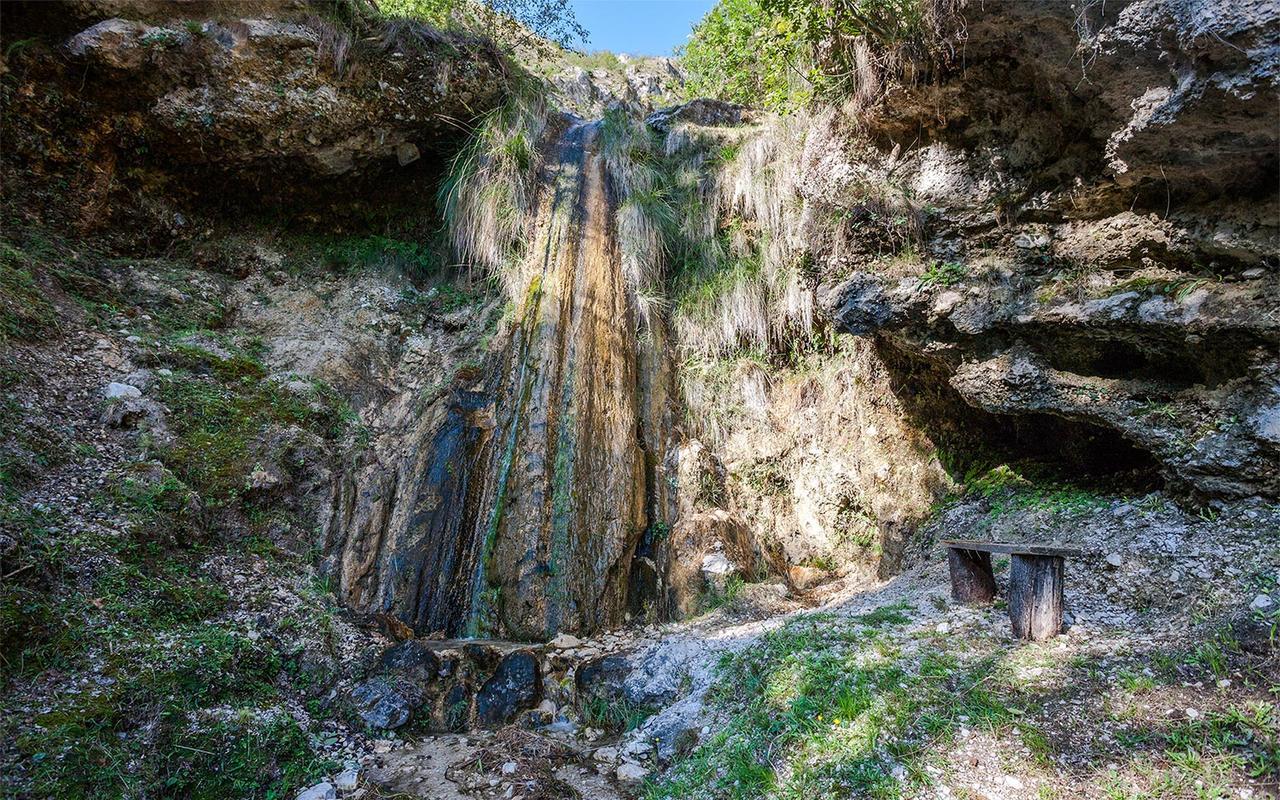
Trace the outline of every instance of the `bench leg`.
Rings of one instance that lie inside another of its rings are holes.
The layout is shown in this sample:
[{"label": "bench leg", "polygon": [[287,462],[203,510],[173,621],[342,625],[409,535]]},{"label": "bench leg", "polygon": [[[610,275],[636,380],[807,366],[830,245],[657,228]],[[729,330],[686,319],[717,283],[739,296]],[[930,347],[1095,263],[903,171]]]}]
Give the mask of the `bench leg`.
[{"label": "bench leg", "polygon": [[1040,641],[1052,638],[1061,632],[1063,616],[1063,580],[1064,558],[1053,556],[1015,555],[1011,559],[1008,607],[1014,635],[1019,638]]},{"label": "bench leg", "polygon": [[952,587],[952,596],[954,600],[968,604],[990,604],[995,597],[996,587],[989,553],[955,548],[948,548],[948,557]]}]

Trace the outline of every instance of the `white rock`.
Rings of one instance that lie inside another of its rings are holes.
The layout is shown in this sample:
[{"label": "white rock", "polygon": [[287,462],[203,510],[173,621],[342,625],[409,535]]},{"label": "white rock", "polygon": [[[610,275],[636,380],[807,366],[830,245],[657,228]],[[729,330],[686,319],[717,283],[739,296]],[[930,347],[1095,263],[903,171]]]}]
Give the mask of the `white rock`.
[{"label": "white rock", "polygon": [[567,633],[560,633],[547,644],[551,647],[558,649],[566,649],[578,647],[582,645],[583,641],[577,637]]},{"label": "white rock", "polygon": [[1005,785],[1015,789],[1019,789],[1023,788],[1023,784],[1021,780],[1014,776],[1004,776],[1004,783]]},{"label": "white rock", "polygon": [[359,768],[348,766],[344,771],[338,774],[335,778],[333,783],[335,788],[340,791],[349,791],[353,790],[357,787],[359,779]]},{"label": "white rock", "polygon": [[1117,568],[1123,565],[1123,557],[1118,553],[1113,552],[1108,554],[1105,560],[1108,565],[1113,568]]},{"label": "white rock", "polygon": [[633,762],[625,762],[619,765],[615,773],[615,777],[620,784],[625,787],[635,787],[642,783],[649,775],[649,770],[638,764]]},{"label": "white rock", "polygon": [[605,762],[613,762],[617,760],[619,754],[617,749],[612,747],[604,747],[594,750],[593,757],[596,761]]},{"label": "white rock", "polygon": [[336,791],[334,785],[326,781],[304,790],[298,795],[297,800],[336,800]]},{"label": "white rock", "polygon": [[701,568],[701,572],[713,575],[725,575],[735,571],[736,569],[732,563],[721,553],[712,553],[705,556],[702,561]]},{"label": "white rock", "polygon": [[1250,605],[1251,610],[1263,611],[1272,607],[1275,603],[1267,594],[1258,594],[1253,600]]},{"label": "white rock", "polygon": [[1193,708],[1186,708],[1186,714],[1188,718],[1193,720],[1199,718],[1200,713],[1197,709]]},{"label": "white rock", "polygon": [[508,761],[503,764],[501,768],[502,774],[506,775],[510,775],[515,773],[518,767],[517,763],[513,761]]},{"label": "white rock", "polygon": [[109,400],[116,399],[136,398],[141,397],[142,393],[140,389],[129,384],[115,382],[111,382],[104,388],[103,393],[104,397]]}]

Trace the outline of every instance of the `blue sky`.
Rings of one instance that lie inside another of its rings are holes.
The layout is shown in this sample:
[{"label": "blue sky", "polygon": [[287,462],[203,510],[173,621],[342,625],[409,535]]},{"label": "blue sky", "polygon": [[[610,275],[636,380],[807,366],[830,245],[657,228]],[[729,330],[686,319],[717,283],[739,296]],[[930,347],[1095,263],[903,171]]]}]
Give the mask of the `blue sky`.
[{"label": "blue sky", "polygon": [[588,51],[605,50],[636,55],[669,55],[675,47],[685,42],[693,25],[715,5],[715,0],[571,0],[577,19],[590,33],[589,41],[582,47]]}]

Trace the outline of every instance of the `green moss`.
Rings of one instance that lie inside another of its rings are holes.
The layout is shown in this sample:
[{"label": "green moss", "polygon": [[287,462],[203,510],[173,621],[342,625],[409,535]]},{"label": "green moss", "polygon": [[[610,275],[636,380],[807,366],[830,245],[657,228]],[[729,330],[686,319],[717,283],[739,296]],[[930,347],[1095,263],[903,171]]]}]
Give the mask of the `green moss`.
[{"label": "green moss", "polygon": [[27,254],[6,242],[0,242],[0,342],[10,339],[38,339],[57,329],[59,324],[56,308],[48,301],[48,292],[37,284],[33,271],[36,262]]},{"label": "green moss", "polygon": [[[261,380],[262,366],[243,354],[221,359],[199,350],[214,375],[203,377],[183,370],[158,383],[158,394],[173,413],[169,416],[176,443],[161,454],[164,461],[182,480],[208,499],[223,501],[241,496],[258,459],[256,446],[271,425],[297,425],[330,440],[340,436],[355,424],[355,415],[331,387],[317,381],[310,382],[305,393],[296,392],[274,381]],[[188,363],[181,348],[174,363]]]}]

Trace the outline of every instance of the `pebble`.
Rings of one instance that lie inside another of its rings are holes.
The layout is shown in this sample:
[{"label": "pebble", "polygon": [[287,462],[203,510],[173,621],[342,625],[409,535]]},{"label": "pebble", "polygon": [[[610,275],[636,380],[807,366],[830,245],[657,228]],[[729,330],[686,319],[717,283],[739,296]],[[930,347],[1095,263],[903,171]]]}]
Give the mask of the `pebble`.
[{"label": "pebble", "polygon": [[617,760],[619,753],[617,749],[612,747],[605,747],[597,749],[593,754],[593,758],[597,761],[604,762],[611,762]]},{"label": "pebble", "polygon": [[340,791],[349,791],[353,790],[357,787],[359,779],[359,766],[348,762],[344,771],[336,776],[333,783],[336,789]]},{"label": "pebble", "polygon": [[1265,594],[1258,594],[1252,601],[1250,604],[1250,608],[1256,611],[1263,611],[1271,608],[1274,604],[1272,598]]},{"label": "pebble", "polygon": [[583,644],[583,641],[577,637],[567,633],[560,633],[547,644],[551,647],[558,649],[567,649],[579,647]]}]

